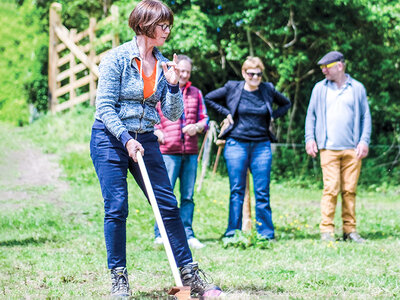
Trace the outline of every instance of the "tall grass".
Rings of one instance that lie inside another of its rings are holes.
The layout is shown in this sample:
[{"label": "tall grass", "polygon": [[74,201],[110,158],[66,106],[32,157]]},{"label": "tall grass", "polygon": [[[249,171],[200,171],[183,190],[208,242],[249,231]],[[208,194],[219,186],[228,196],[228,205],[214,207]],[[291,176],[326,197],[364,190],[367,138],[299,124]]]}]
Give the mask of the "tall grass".
[{"label": "tall grass", "polygon": [[[400,192],[393,189],[385,193],[378,193],[365,190],[359,191],[357,203],[358,228],[362,236],[368,238],[368,243],[360,245],[338,241],[334,243],[320,243],[318,230],[320,191],[313,188],[299,188],[289,183],[273,183],[271,187],[271,202],[278,243],[261,245],[253,233],[242,235],[240,241],[231,245],[224,244],[220,238],[227,224],[229,189],[228,178],[207,173],[202,190],[195,194],[194,230],[198,238],[208,246],[193,252],[194,257],[212,278],[226,291],[229,299],[304,298],[400,298],[400,271],[398,250],[400,245]],[[26,128],[18,129],[0,126],[0,138],[9,142],[0,144],[1,154],[25,147],[31,141],[44,152],[57,154],[63,171],[62,179],[69,183],[69,189],[58,200],[49,197],[56,187],[11,186],[0,185],[0,193],[12,192],[16,195],[15,199],[0,202],[0,298],[99,298],[108,296],[110,286],[103,235],[103,208],[99,185],[89,157],[90,126],[93,120],[93,109],[80,107],[64,114],[45,117]],[[127,224],[127,259],[134,299],[166,299],[166,292],[174,283],[164,250],[153,246],[153,229],[154,219],[151,209],[142,193],[131,178],[128,178],[130,213]],[[335,221],[338,226],[336,233],[340,237],[340,204]],[[0,157],[1,164],[6,164],[7,154]],[[19,176],[11,171],[9,176]],[[178,186],[176,192],[179,199]]]}]

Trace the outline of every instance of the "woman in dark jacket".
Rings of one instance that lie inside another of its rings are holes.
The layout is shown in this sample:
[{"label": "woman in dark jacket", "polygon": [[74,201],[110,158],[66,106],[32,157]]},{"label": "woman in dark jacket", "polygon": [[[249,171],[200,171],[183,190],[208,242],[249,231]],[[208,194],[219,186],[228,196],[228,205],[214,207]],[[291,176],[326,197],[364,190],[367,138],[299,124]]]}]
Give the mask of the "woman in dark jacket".
[{"label": "woman in dark jacket", "polygon": [[[269,130],[271,120],[281,117],[287,112],[291,105],[290,101],[276,90],[271,83],[261,82],[264,65],[259,57],[248,57],[242,67],[242,75],[245,81],[229,81],[222,87],[207,94],[205,100],[207,105],[226,117],[230,125],[223,134],[226,139],[224,154],[227,166],[230,184],[230,199],[228,227],[224,235],[229,238],[234,235],[236,230],[241,230],[242,224],[242,212],[246,183],[246,176],[248,167],[253,177],[256,205],[255,209],[256,215],[256,228],[261,237],[270,240],[274,240],[274,229],[270,204],[270,195],[269,191],[271,166],[272,160],[271,143],[275,138]],[[279,106],[276,110],[272,110],[273,102]]]}]

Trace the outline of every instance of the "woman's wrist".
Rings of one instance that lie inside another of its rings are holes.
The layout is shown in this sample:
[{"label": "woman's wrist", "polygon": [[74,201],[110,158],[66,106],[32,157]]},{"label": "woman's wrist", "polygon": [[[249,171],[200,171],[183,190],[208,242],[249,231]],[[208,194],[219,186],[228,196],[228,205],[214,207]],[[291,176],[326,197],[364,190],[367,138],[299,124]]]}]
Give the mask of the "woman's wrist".
[{"label": "woman's wrist", "polygon": [[179,82],[176,84],[172,84],[167,81],[167,85],[168,89],[171,94],[174,94],[179,92]]}]

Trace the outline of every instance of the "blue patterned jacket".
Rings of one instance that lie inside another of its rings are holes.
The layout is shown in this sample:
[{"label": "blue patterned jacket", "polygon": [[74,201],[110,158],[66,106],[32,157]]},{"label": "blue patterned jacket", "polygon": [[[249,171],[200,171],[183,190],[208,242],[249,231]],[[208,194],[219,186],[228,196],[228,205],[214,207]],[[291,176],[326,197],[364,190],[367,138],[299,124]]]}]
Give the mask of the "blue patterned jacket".
[{"label": "blue patterned jacket", "polygon": [[96,111],[95,118],[103,122],[106,128],[125,145],[128,140],[133,138],[132,133],[142,133],[154,131],[154,125],[161,121],[156,109],[156,104],[161,100],[161,109],[164,115],[172,121],[179,119],[183,111],[183,104],[182,95],[179,89],[179,85],[170,85],[165,78],[161,65],[162,62],[169,62],[156,47],[152,52],[157,60],[156,73],[156,82],[153,94],[148,98],[144,100],[143,89],[142,69],[139,69],[134,58],[141,59],[135,36],[131,41],[113,49],[102,59],[99,68],[100,73],[96,98]]}]

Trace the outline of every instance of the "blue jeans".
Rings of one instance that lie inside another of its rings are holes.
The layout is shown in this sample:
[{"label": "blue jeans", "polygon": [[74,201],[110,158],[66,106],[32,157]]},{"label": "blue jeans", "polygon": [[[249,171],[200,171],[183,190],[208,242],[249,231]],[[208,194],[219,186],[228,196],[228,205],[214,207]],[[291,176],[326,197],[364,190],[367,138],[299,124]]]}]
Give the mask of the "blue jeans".
[{"label": "blue jeans", "polygon": [[[177,154],[175,155],[163,155],[164,160],[172,187],[174,189],[178,176],[180,180],[180,192],[181,196],[180,203],[180,214],[186,234],[187,239],[195,237],[192,227],[194,208],[195,205],[193,200],[194,188],[197,172],[197,162],[198,154]],[[157,237],[161,236],[156,223],[154,229],[156,238]]]},{"label": "blue jeans", "polygon": [[246,178],[247,170],[249,167],[253,177],[255,198],[256,204],[255,208],[256,218],[256,227],[257,231],[263,238],[270,239],[274,239],[274,229],[270,204],[270,195],[269,191],[272,156],[270,141],[248,142],[237,140],[232,138],[228,138],[225,145],[224,154],[227,166],[230,184],[230,196],[229,217],[228,226],[224,236],[230,237],[234,235],[236,230],[241,230],[242,224],[242,212],[246,183]]},{"label": "blue jeans", "polygon": [[[110,269],[117,267],[126,267],[126,221],[128,214],[128,204],[127,171],[129,170],[146,196],[146,191],[139,167],[128,155],[126,148],[106,129],[93,129],[90,143],[91,157],[99,180],[104,201],[105,216],[104,221],[104,231],[107,253],[108,265]],[[142,145],[145,151],[143,157],[151,183],[167,233],[178,268],[192,261],[192,256],[187,241],[183,225],[179,214],[179,210],[159,148],[156,136],[152,133],[137,134],[137,139]]]}]

